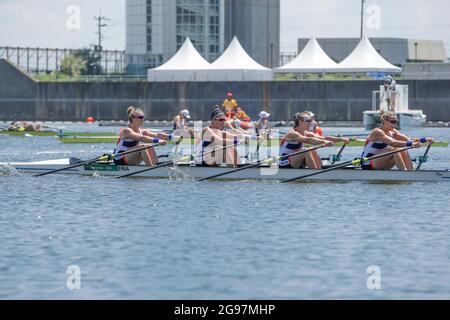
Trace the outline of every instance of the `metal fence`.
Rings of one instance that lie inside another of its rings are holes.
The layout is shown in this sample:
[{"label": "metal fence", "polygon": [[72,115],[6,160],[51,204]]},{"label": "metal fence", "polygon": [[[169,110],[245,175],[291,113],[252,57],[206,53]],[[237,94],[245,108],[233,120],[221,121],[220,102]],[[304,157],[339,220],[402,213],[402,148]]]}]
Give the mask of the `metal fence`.
[{"label": "metal fence", "polygon": [[[59,70],[60,65],[62,60],[65,56],[77,51],[77,49],[40,48],[20,47],[0,47],[0,57],[10,61],[29,74],[47,74]],[[100,64],[101,64],[103,74],[122,74],[126,73],[125,51],[110,50],[99,51],[101,58]]]}]

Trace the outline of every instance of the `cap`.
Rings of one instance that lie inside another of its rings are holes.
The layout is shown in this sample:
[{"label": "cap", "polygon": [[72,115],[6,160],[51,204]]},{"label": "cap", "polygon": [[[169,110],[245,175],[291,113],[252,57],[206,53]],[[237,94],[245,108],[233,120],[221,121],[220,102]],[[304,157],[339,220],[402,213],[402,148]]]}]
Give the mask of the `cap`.
[{"label": "cap", "polygon": [[211,114],[211,118],[209,119],[213,120],[220,116],[225,116],[225,115],[219,108],[215,108],[212,112]]},{"label": "cap", "polygon": [[188,119],[190,119],[190,114],[188,110],[186,109],[184,109],[180,111],[180,115],[181,114],[187,118]]},{"label": "cap", "polygon": [[309,115],[309,117],[314,118],[315,116],[315,114],[313,112],[309,111],[304,111],[304,113]]},{"label": "cap", "polygon": [[265,111],[261,111],[259,114],[259,118],[262,119],[271,117],[270,116],[270,114]]}]

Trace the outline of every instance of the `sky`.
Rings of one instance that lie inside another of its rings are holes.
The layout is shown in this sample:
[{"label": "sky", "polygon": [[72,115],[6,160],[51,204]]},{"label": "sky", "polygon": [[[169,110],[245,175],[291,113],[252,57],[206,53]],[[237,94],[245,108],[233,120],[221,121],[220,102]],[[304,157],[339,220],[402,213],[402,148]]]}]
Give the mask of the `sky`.
[{"label": "sky", "polygon": [[[0,0],[0,46],[6,46],[76,48],[86,47],[97,42],[95,16],[102,15],[111,19],[104,31],[103,48],[113,50],[125,50],[125,0]],[[450,57],[450,0],[366,0],[365,20],[365,33],[370,37],[401,37],[415,39],[427,39],[444,40],[447,52]],[[360,37],[360,20],[361,0],[281,0],[281,52],[293,53],[297,51],[297,38],[324,37]]]}]

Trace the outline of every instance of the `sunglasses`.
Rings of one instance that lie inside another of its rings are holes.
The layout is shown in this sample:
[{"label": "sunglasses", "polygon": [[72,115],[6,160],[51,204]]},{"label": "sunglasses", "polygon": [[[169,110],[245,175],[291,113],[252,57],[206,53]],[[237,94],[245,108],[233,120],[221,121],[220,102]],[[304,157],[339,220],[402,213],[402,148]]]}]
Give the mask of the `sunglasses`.
[{"label": "sunglasses", "polygon": [[310,123],[314,120],[310,119],[305,119],[307,120],[302,120],[307,123]]},{"label": "sunglasses", "polygon": [[387,121],[394,125],[398,123],[398,120],[389,120]]},{"label": "sunglasses", "polygon": [[136,117],[134,117],[141,120],[145,119],[145,116],[141,115]]}]

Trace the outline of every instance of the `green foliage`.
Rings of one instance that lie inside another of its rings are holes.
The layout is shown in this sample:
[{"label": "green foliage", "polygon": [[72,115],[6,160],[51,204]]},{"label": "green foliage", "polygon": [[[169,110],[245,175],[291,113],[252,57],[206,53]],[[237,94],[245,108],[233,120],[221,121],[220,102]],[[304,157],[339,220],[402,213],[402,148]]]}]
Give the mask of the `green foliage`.
[{"label": "green foliage", "polygon": [[102,73],[102,69],[100,64],[101,58],[100,52],[91,50],[86,48],[73,51],[70,54],[65,56],[61,61],[60,69],[60,73],[66,75],[71,76],[76,78],[82,75],[97,75]]}]

